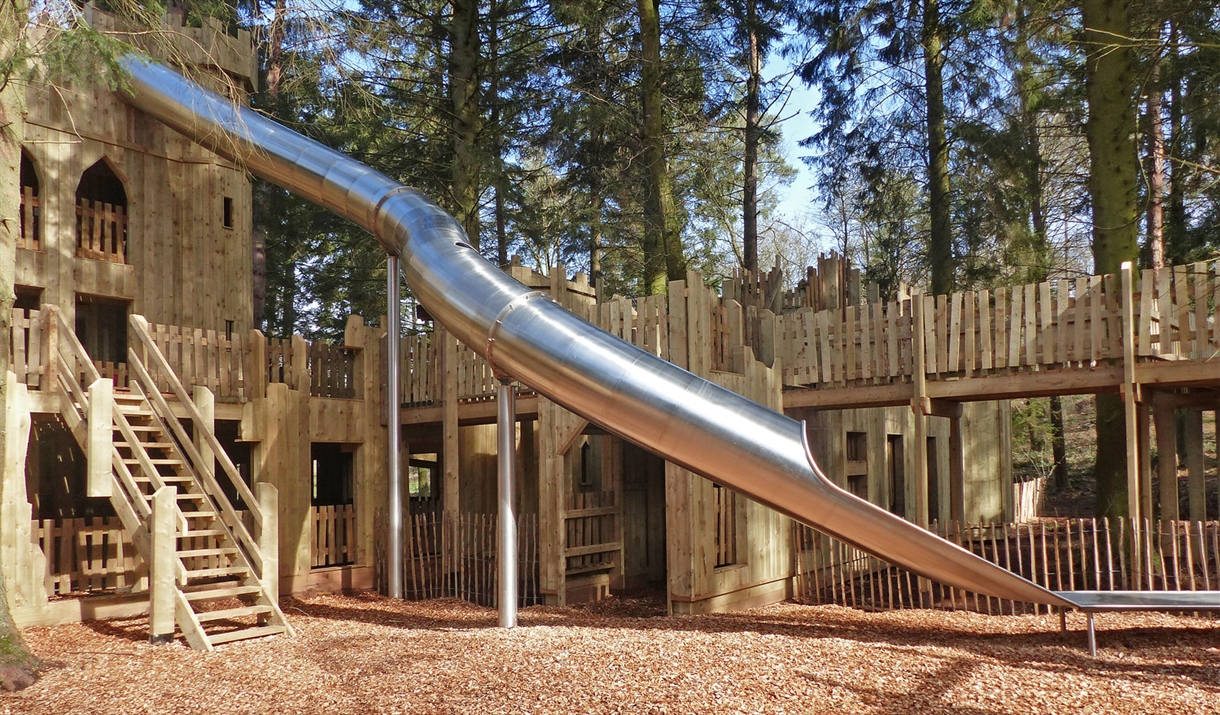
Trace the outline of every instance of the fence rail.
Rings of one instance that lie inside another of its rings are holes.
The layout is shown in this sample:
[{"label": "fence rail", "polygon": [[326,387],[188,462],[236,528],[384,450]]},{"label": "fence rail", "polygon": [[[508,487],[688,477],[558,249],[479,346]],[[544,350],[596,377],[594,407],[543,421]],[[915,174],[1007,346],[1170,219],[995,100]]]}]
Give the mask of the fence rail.
[{"label": "fence rail", "polygon": [[11,358],[10,369],[15,373],[17,381],[32,389],[38,389],[42,384],[45,360],[45,332],[43,328],[43,315],[37,310],[13,308],[10,341]]},{"label": "fence rail", "polygon": [[[410,515],[404,552],[404,594],[410,600],[453,597],[489,607],[497,607],[498,559],[496,544],[496,514],[462,514],[428,513]],[[518,516],[518,600],[521,607],[543,602],[539,589],[538,526],[536,513]]]},{"label": "fence rail", "polygon": [[[1022,524],[961,525],[956,523],[934,524],[932,530],[963,548],[1051,590],[1106,590],[1186,591],[1219,589],[1220,522],[1140,521],[1125,518],[1112,521],[1107,519],[1048,519]],[[870,609],[896,609],[912,607],[934,607],[969,610],[991,614],[1049,612],[1048,606],[998,599],[928,581],[922,589],[917,575],[868,555],[854,547],[801,525],[793,529],[793,547],[797,555],[796,598],[800,602],[833,604]]]},{"label": "fence rail", "polygon": [[[184,386],[206,386],[220,401],[242,401],[248,399],[246,357],[249,353],[244,336],[236,332],[229,336],[214,330],[193,329],[172,325],[148,324],[149,336],[165,357],[169,366],[178,376]],[[149,365],[150,374],[162,393],[170,392],[170,378],[155,365]]]}]

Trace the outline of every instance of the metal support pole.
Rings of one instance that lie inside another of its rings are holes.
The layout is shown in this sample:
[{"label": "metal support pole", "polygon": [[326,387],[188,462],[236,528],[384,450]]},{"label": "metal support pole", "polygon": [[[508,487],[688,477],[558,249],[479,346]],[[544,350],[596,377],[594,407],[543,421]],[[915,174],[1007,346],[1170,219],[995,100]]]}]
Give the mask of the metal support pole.
[{"label": "metal support pole", "polygon": [[501,627],[510,628],[517,626],[517,570],[518,552],[514,486],[514,468],[516,447],[515,386],[511,379],[502,379],[498,387],[497,401],[498,411],[497,429],[498,439],[497,459],[498,465],[498,509],[497,550],[499,566],[499,623]]},{"label": "metal support pole", "polygon": [[1090,611],[1086,613],[1087,619],[1087,635],[1089,651],[1091,656],[1096,657],[1097,653],[1097,647],[1094,620],[1094,612]]},{"label": "metal support pole", "polygon": [[387,356],[388,460],[389,494],[388,519],[388,597],[402,599],[403,533],[401,465],[399,452],[401,412],[399,390],[399,343],[401,316],[401,306],[399,290],[399,260],[397,256],[389,256],[387,260]]}]

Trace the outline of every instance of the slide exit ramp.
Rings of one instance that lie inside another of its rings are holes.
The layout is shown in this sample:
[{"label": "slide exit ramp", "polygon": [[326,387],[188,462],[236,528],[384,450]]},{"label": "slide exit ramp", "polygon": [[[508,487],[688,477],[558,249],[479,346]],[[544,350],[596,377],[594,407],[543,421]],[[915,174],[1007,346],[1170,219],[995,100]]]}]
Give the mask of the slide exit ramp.
[{"label": "slide exit ramp", "polygon": [[[690,373],[605,332],[561,308],[548,297],[511,279],[473,249],[459,224],[427,197],[356,161],[196,85],[166,67],[131,54],[120,61],[131,77],[129,103],[220,155],[238,161],[255,174],[337,213],[371,232],[390,255],[397,255],[412,293],[439,322],[497,369],[607,430],[812,527],[943,584],[1002,598],[1062,607],[1079,607],[1070,593],[1049,591],[840,489],[821,472],[810,453],[802,424]],[[1094,594],[1091,605],[1101,611],[1105,597]]]}]

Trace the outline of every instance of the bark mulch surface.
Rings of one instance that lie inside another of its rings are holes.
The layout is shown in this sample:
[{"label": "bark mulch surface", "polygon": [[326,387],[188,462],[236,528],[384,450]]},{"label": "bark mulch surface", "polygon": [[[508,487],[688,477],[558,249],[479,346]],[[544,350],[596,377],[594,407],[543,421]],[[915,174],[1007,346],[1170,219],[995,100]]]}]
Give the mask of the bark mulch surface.
[{"label": "bark mulch surface", "polygon": [[534,607],[521,611],[521,629],[496,629],[496,612],[456,601],[396,602],[373,596],[285,599],[285,610],[299,635],[224,645],[211,653],[193,652],[180,643],[156,647],[146,644],[146,620],[135,619],[26,630],[27,641],[44,663],[41,680],[22,692],[0,695],[0,712],[27,713],[837,713],[1220,713],[1220,621],[1154,614],[1098,615],[1100,653],[1095,660],[1086,651],[1083,615],[1069,615],[1070,637],[1060,636],[1057,616],[990,616],[918,610],[883,613],[783,604],[739,613],[693,617],[667,617],[649,601],[613,601],[588,608]]}]

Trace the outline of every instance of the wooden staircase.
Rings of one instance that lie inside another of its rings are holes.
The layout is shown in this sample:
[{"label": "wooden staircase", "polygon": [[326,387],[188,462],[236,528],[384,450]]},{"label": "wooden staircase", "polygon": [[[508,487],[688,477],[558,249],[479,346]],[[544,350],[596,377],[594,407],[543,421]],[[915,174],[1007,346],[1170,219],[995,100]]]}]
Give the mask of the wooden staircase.
[{"label": "wooden staircase", "polygon": [[[152,641],[170,640],[174,621],[189,645],[202,651],[232,641],[293,632],[278,605],[274,501],[255,497],[221,447],[209,425],[148,336],[143,318],[132,315],[131,328],[148,360],[168,382],[178,399],[178,416],[165,399],[135,348],[129,351],[130,393],[117,393],[99,375],[83,348],[56,308],[59,349],[54,351],[63,418],[86,452],[89,469],[88,495],[108,497],[151,571],[160,563],[168,566],[172,573],[150,573],[150,591],[159,583],[172,590],[172,619],[157,632],[156,595],[152,595]],[[174,535],[172,560],[153,554],[157,494],[173,497],[161,527]],[[217,479],[217,471],[228,477],[227,491]],[[169,593],[160,602],[170,607]],[[255,540],[250,527],[264,538]]]}]

